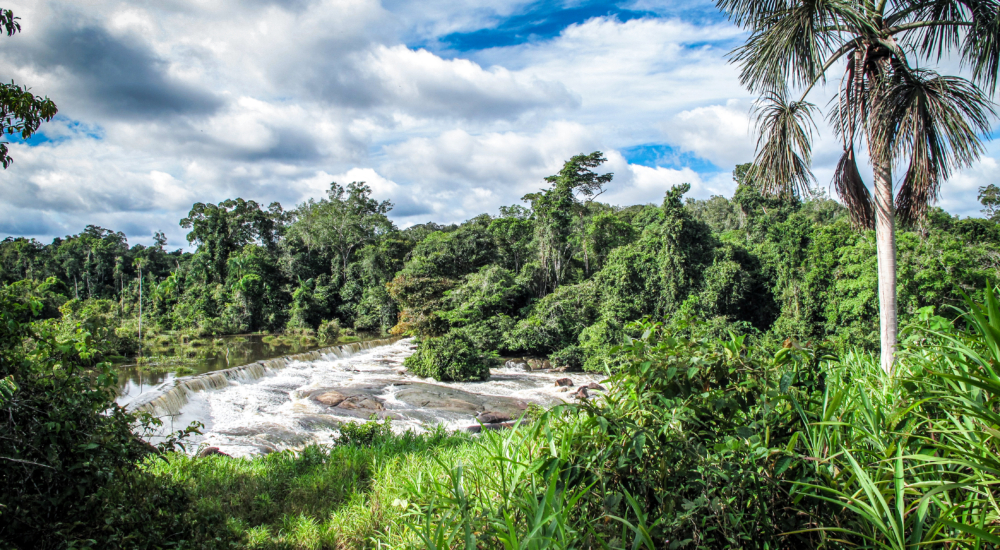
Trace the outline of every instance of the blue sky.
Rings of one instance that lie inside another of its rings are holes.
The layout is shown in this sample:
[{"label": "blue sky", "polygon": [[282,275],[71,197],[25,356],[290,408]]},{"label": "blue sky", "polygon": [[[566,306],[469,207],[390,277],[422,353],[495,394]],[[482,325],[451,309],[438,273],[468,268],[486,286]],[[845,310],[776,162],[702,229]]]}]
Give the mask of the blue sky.
[{"label": "blue sky", "polygon": [[[0,177],[0,235],[24,234],[44,240],[80,231],[88,223],[126,232],[132,242],[148,243],[157,229],[165,232],[173,246],[186,244],[178,222],[194,202],[217,202],[234,196],[291,206],[322,195],[330,182],[367,181],[378,195],[397,204],[391,216],[401,226],[429,221],[456,222],[515,203],[574,154],[603,150],[615,179],[603,199],[614,204],[659,203],[672,184],[691,183],[690,198],[732,194],[732,167],[754,157],[748,114],[755,98],[741,87],[725,55],[745,37],[717,12],[712,1],[653,0],[594,2],[339,0],[219,0],[201,3],[92,0],[85,11],[73,0],[11,0],[10,6],[21,18],[23,33],[4,40],[0,78],[24,84],[56,101],[61,114],[28,143],[10,139],[15,164]],[[995,142],[984,160],[946,185],[942,204],[955,213],[976,214],[975,189],[1000,178]],[[837,141],[822,131],[816,143],[816,174],[821,185],[827,182],[839,152]]]}]

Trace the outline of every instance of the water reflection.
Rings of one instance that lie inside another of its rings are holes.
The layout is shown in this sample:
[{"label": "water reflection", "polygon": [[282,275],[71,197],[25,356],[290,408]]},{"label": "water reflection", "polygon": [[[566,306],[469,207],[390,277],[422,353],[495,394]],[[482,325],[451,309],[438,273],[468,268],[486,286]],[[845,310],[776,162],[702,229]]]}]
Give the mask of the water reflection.
[{"label": "water reflection", "polygon": [[271,335],[252,334],[248,335],[236,335],[176,342],[162,342],[160,346],[152,350],[149,364],[143,366],[129,365],[119,367],[118,396],[117,402],[126,407],[142,394],[162,384],[178,377],[207,373],[286,355],[301,353],[331,345],[327,343],[320,344],[313,339],[307,340],[277,338]]}]

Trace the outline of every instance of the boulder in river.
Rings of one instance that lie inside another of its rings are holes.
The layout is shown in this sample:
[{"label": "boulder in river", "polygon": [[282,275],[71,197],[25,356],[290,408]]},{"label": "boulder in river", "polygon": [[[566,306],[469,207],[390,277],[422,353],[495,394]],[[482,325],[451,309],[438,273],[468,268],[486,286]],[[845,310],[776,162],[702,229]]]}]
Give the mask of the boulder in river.
[{"label": "boulder in river", "polygon": [[606,388],[599,384],[595,382],[591,382],[585,387],[589,390],[606,391]]},{"label": "boulder in river", "polygon": [[572,379],[568,378],[560,378],[555,381],[555,386],[560,387],[570,387],[574,386]]},{"label": "boulder in river", "polygon": [[511,421],[512,419],[510,415],[502,413],[490,412],[484,412],[479,414],[476,418],[477,421],[484,424],[491,424],[507,422]]},{"label": "boulder in river", "polygon": [[335,407],[341,404],[347,397],[343,394],[334,390],[330,390],[313,397],[313,399],[320,403],[331,407]]},{"label": "boulder in river", "polygon": [[198,453],[198,457],[202,458],[215,455],[227,457],[231,456],[223,452],[217,447],[211,446],[213,447],[207,447]]},{"label": "boulder in river", "polygon": [[588,390],[586,386],[581,386],[578,390],[574,395],[575,398],[582,400],[588,399],[589,395]]}]

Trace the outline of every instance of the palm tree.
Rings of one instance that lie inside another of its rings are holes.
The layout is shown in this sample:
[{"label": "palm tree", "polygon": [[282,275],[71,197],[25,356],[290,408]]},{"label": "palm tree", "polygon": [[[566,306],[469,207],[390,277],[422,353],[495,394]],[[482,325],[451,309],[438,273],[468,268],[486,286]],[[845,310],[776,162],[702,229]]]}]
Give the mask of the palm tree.
[{"label": "palm tree", "polygon": [[[882,368],[891,372],[897,332],[895,224],[917,222],[925,216],[929,204],[938,198],[941,183],[955,170],[970,166],[984,151],[980,136],[990,133],[991,116],[997,115],[990,97],[996,92],[1000,62],[1000,0],[717,0],[717,5],[735,23],[751,32],[746,44],[734,51],[731,60],[739,65],[742,85],[762,96],[755,109],[758,132],[757,154],[751,175],[768,194],[806,193],[815,179],[810,170],[812,138],[817,128],[812,118],[819,109],[805,99],[838,63],[845,69],[836,94],[830,101],[828,119],[843,144],[843,153],[832,181],[858,229],[876,229]],[[943,58],[958,59],[972,79],[942,75],[919,65],[940,63]],[[858,170],[856,151],[865,144],[873,171],[873,194],[868,191]],[[893,168],[905,163],[907,168],[893,200]],[[796,101],[789,88],[803,91]]]}]

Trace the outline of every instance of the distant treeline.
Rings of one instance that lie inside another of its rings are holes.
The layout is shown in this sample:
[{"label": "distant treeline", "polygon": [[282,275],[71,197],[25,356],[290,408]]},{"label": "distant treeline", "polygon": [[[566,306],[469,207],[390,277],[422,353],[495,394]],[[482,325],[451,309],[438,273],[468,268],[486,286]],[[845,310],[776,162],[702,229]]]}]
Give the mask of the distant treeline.
[{"label": "distant treeline", "polygon": [[[536,193],[524,196],[524,202],[450,226],[428,223],[399,230],[387,216],[393,204],[374,200],[365,183],[332,184],[326,199],[308,201],[292,210],[235,198],[215,205],[196,203],[181,224],[196,252],[165,251],[166,239],[158,232],[153,246],[129,246],[124,234],[89,225],[82,233],[45,244],[26,238],[6,238],[0,245],[0,279],[6,283],[26,279],[42,286],[55,307],[68,300],[108,300],[124,319],[138,315],[140,266],[143,280],[143,324],[159,330],[187,330],[209,334],[312,329],[329,320],[356,331],[407,333],[430,337],[453,333],[482,351],[552,356],[561,363],[599,367],[609,347],[621,342],[627,322],[645,317],[712,324],[719,332],[736,327],[766,339],[833,340],[837,345],[876,349],[878,320],[874,234],[854,230],[843,207],[823,195],[764,197],[746,175],[750,165],[740,165],[733,174],[738,186],[733,198],[685,199],[687,184],[670,189],[660,205],[611,206],[597,200],[613,177],[594,172],[604,160],[600,152],[574,157]],[[962,293],[982,289],[1000,270],[1000,224],[988,219],[955,217],[935,208],[923,224],[900,231],[898,246],[901,316],[914,315],[930,305],[947,316],[947,306],[961,303]]]}]

